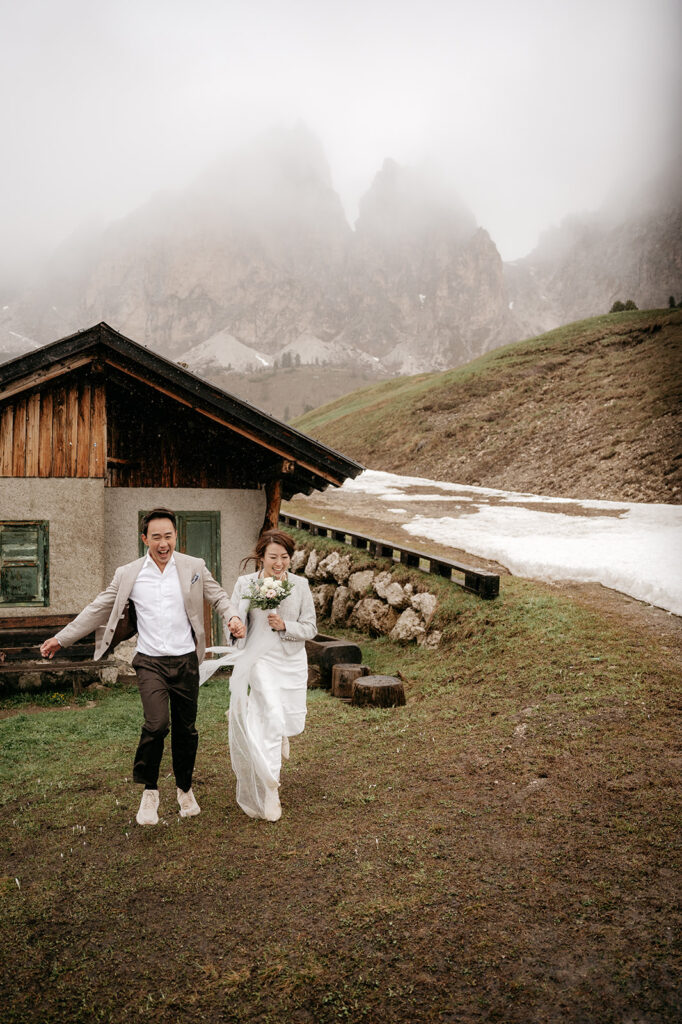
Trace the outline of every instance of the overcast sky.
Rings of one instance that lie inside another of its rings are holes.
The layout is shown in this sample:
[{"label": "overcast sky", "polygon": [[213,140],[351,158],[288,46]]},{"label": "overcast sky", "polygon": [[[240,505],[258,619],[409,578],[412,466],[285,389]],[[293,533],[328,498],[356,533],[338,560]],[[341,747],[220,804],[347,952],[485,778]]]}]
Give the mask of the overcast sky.
[{"label": "overcast sky", "polygon": [[360,198],[387,155],[409,165],[428,158],[442,164],[480,224],[488,229],[505,260],[527,254],[541,231],[570,213],[597,208],[608,198],[654,174],[680,135],[682,4],[673,0],[245,0],[0,0],[0,65],[2,156],[0,163],[1,268],[47,251],[71,232],[124,215],[159,189],[182,188],[211,161],[265,128],[303,120],[321,139],[351,224]]}]

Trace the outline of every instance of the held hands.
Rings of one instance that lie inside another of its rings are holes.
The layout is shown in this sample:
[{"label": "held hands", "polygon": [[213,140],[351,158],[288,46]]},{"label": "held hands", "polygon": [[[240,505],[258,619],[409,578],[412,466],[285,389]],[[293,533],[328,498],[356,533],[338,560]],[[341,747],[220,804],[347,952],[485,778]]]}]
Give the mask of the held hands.
[{"label": "held hands", "polygon": [[61,645],[56,637],[52,637],[42,643],[40,647],[41,657],[51,659],[61,649]]},{"label": "held hands", "polygon": [[233,616],[228,623],[228,627],[232,636],[236,639],[241,639],[246,636],[246,628],[244,624],[238,616]]},{"label": "held hands", "polygon": [[284,621],[279,614],[273,611],[268,614],[268,623],[273,630],[278,631],[282,631],[286,629],[286,626]]}]

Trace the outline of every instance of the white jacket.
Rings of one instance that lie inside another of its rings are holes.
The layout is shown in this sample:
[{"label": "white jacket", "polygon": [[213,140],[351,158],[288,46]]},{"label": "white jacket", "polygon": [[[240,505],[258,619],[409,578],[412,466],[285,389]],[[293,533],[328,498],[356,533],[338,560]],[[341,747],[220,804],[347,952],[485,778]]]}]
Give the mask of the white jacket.
[{"label": "white jacket", "polygon": [[[294,585],[290,595],[282,601],[279,607],[279,614],[285,623],[286,629],[278,634],[282,644],[283,651],[288,654],[292,654],[304,648],[305,641],[314,637],[317,633],[316,614],[308,580],[304,577],[289,573],[286,578]],[[258,579],[259,573],[255,572],[238,577],[231,598],[231,604],[237,607],[242,621],[246,621],[248,631],[248,600],[245,596],[252,582]]]}]

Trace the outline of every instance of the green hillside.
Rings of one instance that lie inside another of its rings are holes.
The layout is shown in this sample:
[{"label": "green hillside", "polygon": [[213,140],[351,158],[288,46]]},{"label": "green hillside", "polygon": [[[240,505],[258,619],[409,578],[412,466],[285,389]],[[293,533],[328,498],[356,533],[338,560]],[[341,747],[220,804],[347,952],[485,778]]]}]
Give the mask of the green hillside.
[{"label": "green hillside", "polygon": [[680,450],[682,355],[682,310],[659,310],[611,314],[573,323],[538,337],[495,350],[465,366],[448,371],[394,379],[352,393],[306,414],[295,422],[296,427],[371,468],[468,484],[565,496],[621,500],[675,502],[682,500],[682,457]]}]

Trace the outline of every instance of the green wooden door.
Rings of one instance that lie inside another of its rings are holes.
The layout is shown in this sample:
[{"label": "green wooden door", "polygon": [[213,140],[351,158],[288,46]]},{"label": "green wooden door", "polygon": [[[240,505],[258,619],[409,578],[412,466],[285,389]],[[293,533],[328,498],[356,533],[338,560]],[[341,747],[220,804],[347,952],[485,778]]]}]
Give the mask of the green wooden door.
[{"label": "green wooden door", "polygon": [[[220,512],[206,511],[175,511],[178,533],[177,550],[193,556],[203,558],[210,572],[217,581],[221,582],[220,527]],[[222,644],[221,617],[205,602],[204,617],[207,646]],[[140,551],[144,552],[144,545],[140,537]],[[140,524],[145,513],[143,510],[139,515]]]}]

